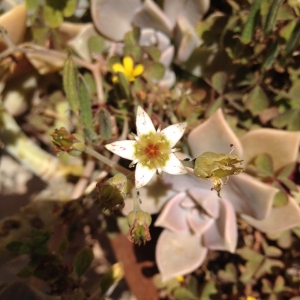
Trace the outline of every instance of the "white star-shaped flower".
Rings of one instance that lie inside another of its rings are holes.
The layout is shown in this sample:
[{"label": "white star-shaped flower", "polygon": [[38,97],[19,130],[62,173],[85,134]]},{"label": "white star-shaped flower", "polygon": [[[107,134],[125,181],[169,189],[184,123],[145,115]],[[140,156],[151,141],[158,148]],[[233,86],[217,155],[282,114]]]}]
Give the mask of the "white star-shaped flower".
[{"label": "white star-shaped flower", "polygon": [[147,184],[151,179],[155,173],[161,174],[163,171],[170,174],[176,175],[188,173],[174,153],[178,150],[173,148],[182,136],[186,127],[187,123],[182,123],[171,125],[160,131],[158,128],[157,132],[148,114],[139,106],[137,110],[136,126],[137,128],[137,137],[135,134],[135,140],[118,141],[105,146],[106,148],[115,154],[132,161],[129,167],[136,165],[135,176],[135,180],[136,188],[139,188]]}]

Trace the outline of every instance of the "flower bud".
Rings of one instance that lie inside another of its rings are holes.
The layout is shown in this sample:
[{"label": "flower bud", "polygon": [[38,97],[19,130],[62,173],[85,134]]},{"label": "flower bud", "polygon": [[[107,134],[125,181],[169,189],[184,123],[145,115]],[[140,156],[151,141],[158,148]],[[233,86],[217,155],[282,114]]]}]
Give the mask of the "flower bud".
[{"label": "flower bud", "polygon": [[104,183],[101,182],[97,183],[96,188],[98,194],[94,200],[100,202],[100,207],[104,209],[104,210],[109,209],[114,212],[122,210],[125,204],[124,200],[129,193],[132,187],[131,181],[127,179],[126,175],[119,173],[109,179]]},{"label": "flower bud", "polygon": [[149,230],[149,226],[151,225],[152,219],[150,214],[141,210],[137,211],[131,211],[127,217],[128,223],[130,227],[130,230],[127,236],[130,241],[140,246],[143,242],[144,245],[146,242],[151,240],[151,238]]},{"label": "flower bud", "polygon": [[79,134],[71,134],[63,127],[59,128],[61,129],[55,129],[55,131],[51,134],[53,141],[52,141],[54,145],[54,150],[58,155],[62,152],[66,152],[73,156],[79,156],[84,150],[85,152],[85,140],[83,136]]}]

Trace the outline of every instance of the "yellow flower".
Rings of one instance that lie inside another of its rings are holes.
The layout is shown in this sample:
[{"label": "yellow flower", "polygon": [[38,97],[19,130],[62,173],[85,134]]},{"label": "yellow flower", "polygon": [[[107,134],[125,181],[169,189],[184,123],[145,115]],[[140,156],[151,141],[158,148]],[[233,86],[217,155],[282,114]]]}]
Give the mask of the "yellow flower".
[{"label": "yellow flower", "polygon": [[247,296],[246,300],[258,300],[256,298],[251,296]]},{"label": "yellow flower", "polygon": [[[129,56],[125,56],[123,59],[123,66],[121,63],[117,63],[113,64],[112,68],[115,73],[123,73],[129,82],[133,82],[134,81],[136,77],[140,76],[143,72],[144,70],[144,66],[141,64],[137,64],[135,67],[134,64],[133,59]],[[113,82],[117,82],[118,80],[117,74],[112,77]]]}]

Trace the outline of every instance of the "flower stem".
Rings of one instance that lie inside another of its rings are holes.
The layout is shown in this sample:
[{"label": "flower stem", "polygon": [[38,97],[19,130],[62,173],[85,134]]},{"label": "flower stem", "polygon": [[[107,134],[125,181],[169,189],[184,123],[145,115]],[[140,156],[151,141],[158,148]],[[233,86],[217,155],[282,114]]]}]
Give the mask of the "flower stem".
[{"label": "flower stem", "polygon": [[85,153],[90,155],[107,165],[113,169],[127,176],[128,175],[132,172],[116,163],[104,156],[97,152],[91,148],[87,146],[85,150]]}]

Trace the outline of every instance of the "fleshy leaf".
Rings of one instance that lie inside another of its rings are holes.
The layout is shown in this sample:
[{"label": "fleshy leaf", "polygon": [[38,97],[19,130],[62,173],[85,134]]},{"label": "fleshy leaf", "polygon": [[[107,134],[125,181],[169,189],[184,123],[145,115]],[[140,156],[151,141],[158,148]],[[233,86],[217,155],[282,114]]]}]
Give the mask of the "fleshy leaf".
[{"label": "fleshy leaf", "polygon": [[207,253],[207,248],[202,247],[198,236],[187,233],[174,233],[165,229],[161,234],[158,240],[156,248],[156,259],[158,267],[164,281],[176,276],[188,274],[198,268],[203,262],[206,257]]},{"label": "fleshy leaf", "polygon": [[298,151],[300,142],[300,132],[289,132],[281,130],[269,129],[258,129],[250,131],[241,137],[241,141],[244,151],[243,158],[246,164],[260,154],[265,153],[270,155],[272,159],[275,172],[279,170],[287,165],[296,161],[298,155]]},{"label": "fleshy leaf", "polygon": [[237,224],[236,217],[234,209],[229,201],[220,198],[220,214],[219,218],[215,220],[214,224],[208,228],[204,234],[204,243],[207,248],[214,250],[226,250],[233,253],[235,251],[237,244]]},{"label": "fleshy leaf", "polygon": [[257,220],[250,217],[251,216],[242,215],[243,220],[244,219],[251,225],[265,233],[274,233],[280,231],[286,230],[300,225],[300,209],[298,204],[293,198],[289,197],[289,201],[288,201],[287,205],[279,207],[273,207],[268,217],[263,220]]},{"label": "fleshy leaf", "polygon": [[126,32],[133,30],[131,23],[136,10],[140,7],[141,3],[140,0],[128,0],[124,1],[114,0],[91,0],[91,12],[94,24],[97,29],[105,36],[115,41],[122,41]]},{"label": "fleshy leaf", "polygon": [[220,109],[210,117],[210,118],[194,129],[191,132],[188,137],[188,142],[193,156],[195,157],[199,156],[202,152],[212,151],[216,153],[225,153],[230,151],[230,144],[233,144],[235,148],[233,153],[243,158],[243,152],[241,143],[232,130],[229,126],[224,117],[223,113],[221,109]]},{"label": "fleshy leaf", "polygon": [[218,72],[214,74],[211,79],[211,85],[219,94],[223,94],[228,80],[228,76],[226,72]]}]

